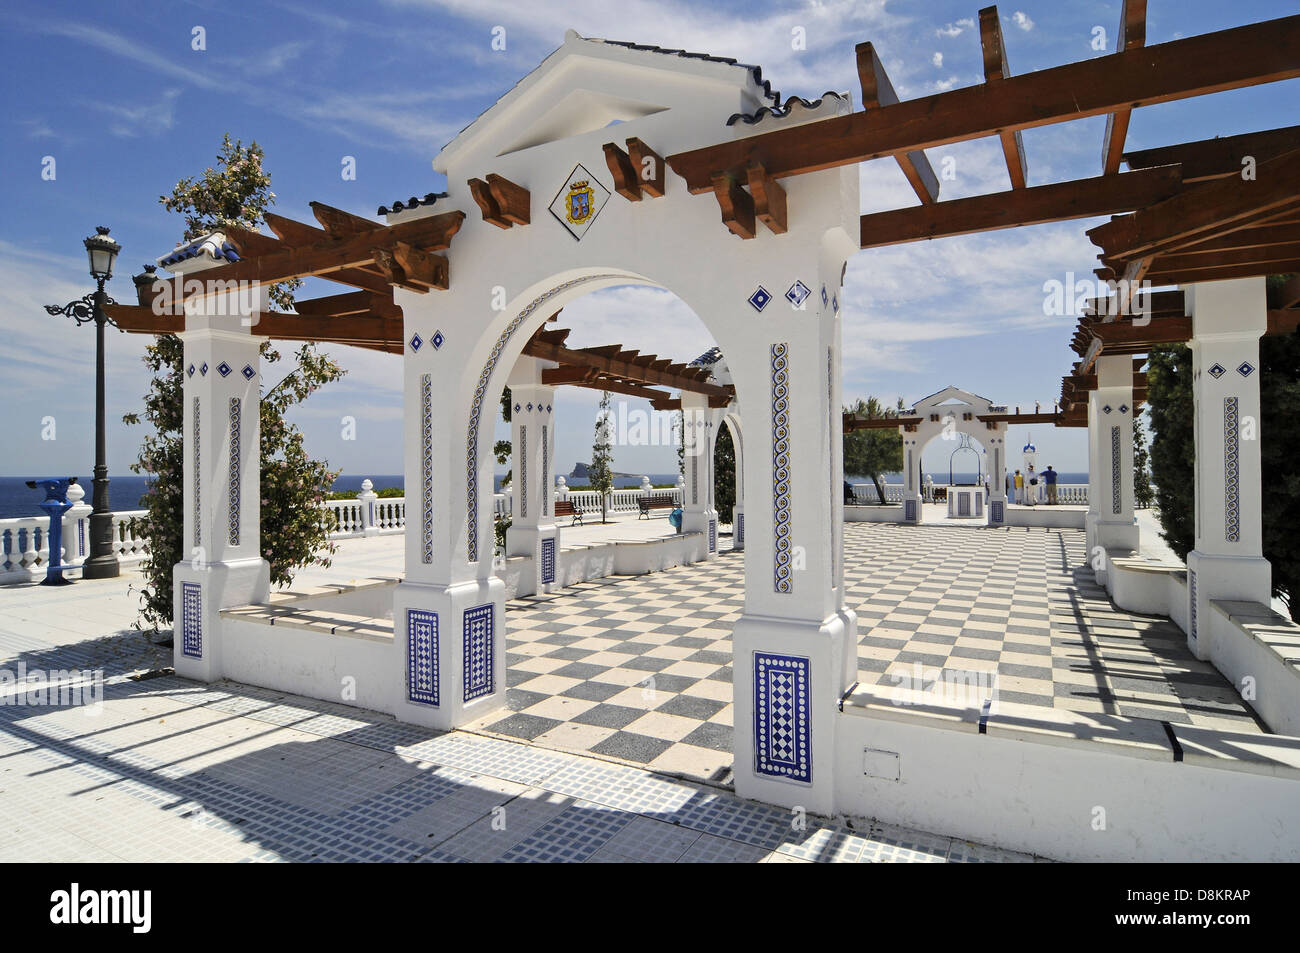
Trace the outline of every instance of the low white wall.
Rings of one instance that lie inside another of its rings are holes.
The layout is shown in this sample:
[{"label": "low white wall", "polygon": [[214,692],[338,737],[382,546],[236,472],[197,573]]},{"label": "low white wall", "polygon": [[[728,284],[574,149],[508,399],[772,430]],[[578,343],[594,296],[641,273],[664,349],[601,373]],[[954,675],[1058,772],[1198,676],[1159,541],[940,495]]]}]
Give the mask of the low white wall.
[{"label": "low white wall", "polygon": [[837,726],[837,808],[841,812],[1062,860],[1118,862],[1143,861],[1300,861],[1300,738],[1218,732],[1174,726],[1184,760],[1178,763],[1162,723],[1002,704],[987,719],[987,733],[980,733],[978,710],[932,704],[923,708],[892,705],[887,696],[859,689],[847,700]]},{"label": "low white wall", "polygon": [[1241,692],[1247,687],[1246,678],[1254,684],[1247,693],[1249,703],[1272,730],[1284,735],[1300,735],[1300,627],[1259,603],[1212,600],[1204,622],[1210,632],[1213,665]]},{"label": "low white wall", "polygon": [[845,522],[890,522],[899,523],[903,521],[903,508],[901,504],[888,504],[883,506],[878,505],[847,505],[843,506]]},{"label": "low white wall", "polygon": [[1031,507],[1007,506],[1005,512],[1005,526],[1024,526],[1054,528],[1085,529],[1086,511],[1081,509],[1068,509],[1052,506],[1042,505]]},{"label": "low white wall", "polygon": [[[329,633],[318,628],[304,628],[283,617],[275,625],[243,620],[228,611],[221,613],[221,669],[223,676],[235,681],[324,700],[331,700],[392,714],[394,699],[401,696],[400,673],[392,636],[381,639],[361,635]],[[344,698],[346,686],[355,688],[355,698]]]}]

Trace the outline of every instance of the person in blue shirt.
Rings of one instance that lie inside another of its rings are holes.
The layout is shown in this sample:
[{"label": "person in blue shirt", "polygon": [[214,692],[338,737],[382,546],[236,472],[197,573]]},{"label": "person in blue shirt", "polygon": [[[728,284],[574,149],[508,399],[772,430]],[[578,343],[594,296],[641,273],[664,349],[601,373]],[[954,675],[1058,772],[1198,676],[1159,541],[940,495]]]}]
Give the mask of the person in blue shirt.
[{"label": "person in blue shirt", "polygon": [[1045,470],[1043,474],[1043,479],[1046,484],[1047,502],[1050,506],[1058,503],[1057,494],[1057,473],[1050,464]]}]

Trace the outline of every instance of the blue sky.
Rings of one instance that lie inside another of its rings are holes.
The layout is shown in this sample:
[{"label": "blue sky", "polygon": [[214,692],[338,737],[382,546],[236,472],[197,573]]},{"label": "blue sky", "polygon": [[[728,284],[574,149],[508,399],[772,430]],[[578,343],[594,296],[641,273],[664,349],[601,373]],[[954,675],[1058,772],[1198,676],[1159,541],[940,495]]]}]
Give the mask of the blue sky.
[{"label": "blue sky", "polygon": [[[309,220],[311,199],[372,216],[379,205],[443,187],[430,162],[445,143],[563,41],[564,31],[708,52],[758,64],[785,96],[857,89],[853,46],[873,40],[901,97],[909,98],[983,81],[974,2],[836,2],[741,3],[454,0],[116,3],[10,2],[0,11],[0,67],[8,94],[0,119],[0,380],[5,390],[0,475],[89,471],[93,453],[93,332],[42,312],[90,291],[81,238],[106,224],[125,248],[110,293],[131,299],[130,275],[174,247],[184,226],[156,202],[178,180],[211,165],[224,132],[264,146],[280,213]],[[912,401],[953,384],[1011,405],[1052,404],[1072,357],[1068,344],[1073,319],[1043,315],[1043,282],[1092,272],[1095,255],[1082,221],[867,251],[849,263],[845,304],[844,393]],[[312,452],[351,473],[396,473],[402,469],[397,357],[339,347],[333,351],[350,375],[315,396],[297,415]],[[592,295],[564,309],[579,345],[612,343],[667,352],[687,360],[713,343],[699,320],[667,292],[625,287]],[[1128,137],[1132,149],[1277,127],[1300,122],[1300,80],[1137,110]],[[1090,49],[1094,27],[1104,27],[1112,50],[1120,3],[1020,0],[1000,7],[1011,69],[1016,74],[1102,54]],[[1147,43],[1293,14],[1293,1],[1150,0]],[[1104,118],[1026,132],[1030,185],[1099,174]],[[951,155],[957,178],[942,184],[945,199],[1010,187],[996,139],[930,151],[934,166]],[[108,363],[109,419],[137,408],[148,383],[141,336],[110,334]],[[560,471],[589,456],[596,393],[566,387],[556,444]],[[917,203],[897,168],[885,160],[861,166],[863,212]],[[1083,431],[1034,429],[1041,460],[1067,472],[1087,469]],[[676,467],[669,448],[615,448],[617,470],[659,473]],[[140,428],[110,427],[110,472],[123,474],[135,455]],[[358,418],[357,440],[340,440],[342,415]],[[946,473],[947,456],[936,443],[926,467]],[[356,181],[339,176],[343,156],[356,157]],[[506,50],[490,48],[494,26],[506,27]],[[57,440],[41,440],[45,416],[55,416]],[[791,49],[792,28],[804,27],[807,49]],[[207,49],[192,49],[194,27],[203,27]],[[56,162],[53,182],[40,177],[47,155]]]}]

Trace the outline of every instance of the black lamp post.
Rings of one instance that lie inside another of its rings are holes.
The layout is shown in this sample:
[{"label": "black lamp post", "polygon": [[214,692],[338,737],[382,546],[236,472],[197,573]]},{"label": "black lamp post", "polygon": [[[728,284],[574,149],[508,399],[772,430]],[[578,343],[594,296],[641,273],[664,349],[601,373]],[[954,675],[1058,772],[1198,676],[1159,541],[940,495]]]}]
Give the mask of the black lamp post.
[{"label": "black lamp post", "polygon": [[97,291],[62,307],[50,305],[44,306],[48,314],[71,316],[78,326],[93,320],[96,326],[96,446],[93,476],[93,504],[90,519],[90,555],[83,565],[83,579],[115,577],[119,575],[119,563],[112,544],[112,515],[109,502],[109,482],[106,463],[104,331],[106,323],[112,323],[104,311],[104,305],[117,303],[104,292],[105,283],[112,277],[113,267],[121,245],[109,236],[109,228],[98,226],[95,235],[85,239],[84,243],[88,256],[91,277],[97,282]]}]

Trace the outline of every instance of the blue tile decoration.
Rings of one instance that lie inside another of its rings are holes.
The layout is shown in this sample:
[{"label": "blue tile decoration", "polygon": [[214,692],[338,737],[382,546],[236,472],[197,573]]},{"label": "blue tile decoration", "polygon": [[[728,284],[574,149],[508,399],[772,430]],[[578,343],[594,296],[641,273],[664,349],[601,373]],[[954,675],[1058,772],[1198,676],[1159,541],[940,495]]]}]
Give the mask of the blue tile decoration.
[{"label": "blue tile decoration", "polygon": [[839,310],[839,306],[837,297],[833,295],[832,300],[832,313],[838,314]]},{"label": "blue tile decoration", "polygon": [[970,496],[964,493],[958,495],[958,516],[969,517],[971,514],[970,510],[971,504]]},{"label": "blue tile decoration", "polygon": [[708,526],[708,551],[715,554],[717,550],[717,520],[711,519]]},{"label": "blue tile decoration", "polygon": [[533,410],[533,405],[530,401],[526,406],[526,410],[531,413]]},{"label": "blue tile decoration", "polygon": [[241,456],[241,429],[242,402],[240,398],[232,397],[229,403],[230,433],[229,442],[229,543],[235,546],[240,545],[240,510]]},{"label": "blue tile decoration", "polygon": [[522,405],[516,402],[513,407],[513,412],[518,413],[522,411]]},{"label": "blue tile decoration", "polygon": [[445,342],[445,337],[440,330],[435,330],[430,342],[436,350],[439,350]]},{"label": "blue tile decoration", "polygon": [[829,296],[825,284],[821,288],[821,298],[824,308],[829,304]]},{"label": "blue tile decoration", "polygon": [[494,605],[486,604],[465,611],[463,624],[464,678],[464,699],[465,703],[493,692]]},{"label": "blue tile decoration", "polygon": [[810,289],[799,280],[796,280],[785,294],[786,299],[790,302],[791,306],[796,309],[801,308],[803,304],[812,293]]},{"label": "blue tile decoration", "polygon": [[792,559],[791,480],[789,401],[788,343],[775,343],[771,347],[772,474],[774,541],[774,592],[787,594],[793,592]]},{"label": "blue tile decoration", "polygon": [[550,514],[552,493],[550,488],[549,465],[549,447],[548,426],[542,425],[541,432],[542,474],[541,479],[541,515],[544,517]]},{"label": "blue tile decoration", "polygon": [[201,376],[206,376],[208,369],[208,365],[205,360],[200,367],[200,372]]},{"label": "blue tile decoration", "polygon": [[748,300],[751,305],[757,311],[761,313],[771,300],[771,295],[761,284],[751,295]]},{"label": "blue tile decoration", "polygon": [[[527,516],[528,492],[527,453],[527,426],[521,425],[519,429],[520,450],[518,463],[519,469],[519,511],[521,518]],[[528,407],[531,411],[531,403]]]},{"label": "blue tile decoration", "polygon": [[408,344],[414,352],[418,352],[424,342],[418,333],[414,333]]},{"label": "blue tile decoration", "polygon": [[552,407],[549,403],[546,407],[546,410],[548,414],[552,412]]},{"label": "blue tile decoration", "polygon": [[808,658],[760,652],[754,654],[755,770],[760,774],[810,783],[812,774],[809,713],[809,684],[810,662]]},{"label": "blue tile decoration", "polygon": [[187,376],[192,378],[196,370],[195,365],[192,363],[187,366]]},{"label": "blue tile decoration", "polygon": [[1004,521],[1004,505],[1002,501],[991,501],[991,508],[992,522],[995,524],[1002,524]]},{"label": "blue tile decoration", "polygon": [[541,540],[541,584],[550,584],[555,582],[556,574],[556,562],[555,551],[556,541],[555,537],[546,537]]},{"label": "blue tile decoration", "polygon": [[246,364],[243,368],[241,372],[246,380],[251,381],[257,372],[250,364]]},{"label": "blue tile decoration", "polygon": [[232,369],[228,363],[223,360],[217,367],[218,372],[222,378],[227,377],[232,371]]},{"label": "blue tile decoration", "polygon": [[916,509],[916,501],[912,499],[904,500],[905,514],[905,522],[915,522],[917,518]]},{"label": "blue tile decoration", "polygon": [[201,468],[200,399],[196,396],[193,400],[193,500],[193,546],[200,546],[202,542],[201,498],[202,473]]},{"label": "blue tile decoration", "polygon": [[431,564],[433,555],[433,408],[431,388],[431,374],[424,374],[421,378],[421,413],[422,421],[421,444],[421,475],[422,479],[421,500],[422,553],[421,560],[423,564]]},{"label": "blue tile decoration", "polygon": [[1225,479],[1225,539],[1229,542],[1239,542],[1240,536],[1239,419],[1239,400],[1236,396],[1224,398],[1224,457]]},{"label": "blue tile decoration", "polygon": [[86,556],[86,544],[85,533],[86,519],[77,519],[78,537],[78,556]]},{"label": "blue tile decoration", "polygon": [[735,540],[735,544],[739,547],[743,548],[744,544],[744,531],[745,529],[744,516],[743,512],[736,517]]},{"label": "blue tile decoration", "polygon": [[691,503],[698,506],[698,488],[699,484],[698,465],[698,454],[691,456]]},{"label": "blue tile decoration", "polygon": [[[828,347],[826,385],[828,424],[828,433],[833,441],[838,426],[843,425],[835,419],[841,415],[833,396],[833,380],[834,355],[833,348]],[[843,519],[842,505],[843,497],[837,490],[837,479],[835,466],[831,465],[827,467],[829,482],[829,499],[834,520],[842,523]],[[842,549],[842,540],[837,538],[839,535],[833,527],[830,534],[830,563],[832,588],[837,587],[839,578],[838,563]],[[834,455],[832,452],[827,464],[833,464]]]},{"label": "blue tile decoration", "polygon": [[1248,377],[1255,369],[1253,365],[1246,361],[1237,367],[1237,372],[1243,377]]},{"label": "blue tile decoration", "polygon": [[1125,403],[1121,403],[1118,409],[1121,414],[1127,413],[1129,410],[1129,406]]},{"label": "blue tile decoration", "polygon": [[1217,362],[1208,369],[1209,374],[1216,379],[1220,378],[1227,370]]},{"label": "blue tile decoration", "polygon": [[407,697],[409,702],[436,707],[440,705],[438,664],[439,642],[439,626],[437,613],[423,610],[408,609],[407,616]]},{"label": "blue tile decoration", "polygon": [[1108,404],[1107,404],[1102,407],[1103,414],[1109,415],[1112,411],[1112,407]]},{"label": "blue tile decoration", "polygon": [[1111,454],[1112,506],[1112,513],[1117,515],[1121,513],[1122,507],[1121,478],[1121,434],[1120,427],[1112,426],[1110,433]]},{"label": "blue tile decoration", "polygon": [[191,582],[182,582],[182,653],[185,657],[201,659],[203,654],[202,639],[202,594],[200,584]]},{"label": "blue tile decoration", "polygon": [[547,301],[570,288],[587,283],[610,279],[621,279],[623,275],[603,273],[571,279],[558,285],[534,299],[514,317],[500,335],[481,371],[470,410],[466,449],[467,556],[468,562],[477,562],[479,558],[478,507],[479,498],[478,483],[478,441],[482,408],[488,397],[490,379],[506,346],[521,325]]},{"label": "blue tile decoration", "polygon": [[1197,637],[1198,627],[1197,594],[1197,575],[1195,571],[1189,569],[1188,574],[1189,586],[1190,608],[1189,614],[1190,618],[1189,626],[1191,639],[1195,641]]}]

